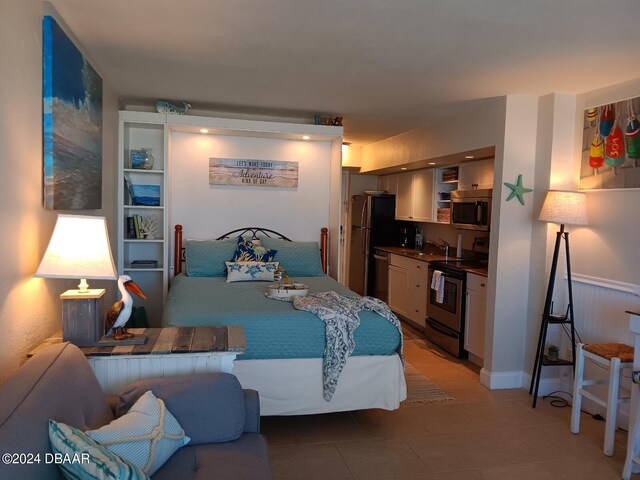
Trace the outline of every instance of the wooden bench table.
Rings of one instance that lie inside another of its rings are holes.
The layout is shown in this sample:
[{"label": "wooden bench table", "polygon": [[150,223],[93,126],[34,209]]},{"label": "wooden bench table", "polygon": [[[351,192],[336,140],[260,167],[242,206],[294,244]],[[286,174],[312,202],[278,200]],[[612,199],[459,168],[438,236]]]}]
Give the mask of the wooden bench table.
[{"label": "wooden bench table", "polygon": [[[223,372],[232,373],[233,363],[237,355],[245,352],[245,340],[244,331],[241,326],[222,326],[218,327],[180,327],[129,329],[132,333],[147,333],[147,341],[142,345],[95,347],[80,347],[87,358],[105,394],[117,394],[121,388],[130,383],[141,379],[191,374],[196,373]],[[60,333],[48,339],[29,353],[29,357],[48,345],[63,341]]]}]

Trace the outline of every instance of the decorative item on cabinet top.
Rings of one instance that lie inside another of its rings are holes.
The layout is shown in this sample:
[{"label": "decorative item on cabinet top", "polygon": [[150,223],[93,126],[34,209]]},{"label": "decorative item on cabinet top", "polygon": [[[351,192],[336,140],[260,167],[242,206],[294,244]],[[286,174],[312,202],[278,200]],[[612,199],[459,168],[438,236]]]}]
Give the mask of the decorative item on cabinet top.
[{"label": "decorative item on cabinet top", "polygon": [[182,106],[178,106],[171,102],[164,100],[158,100],[156,103],[156,109],[158,113],[173,114],[183,115],[192,107],[188,102],[184,101],[181,102]]}]

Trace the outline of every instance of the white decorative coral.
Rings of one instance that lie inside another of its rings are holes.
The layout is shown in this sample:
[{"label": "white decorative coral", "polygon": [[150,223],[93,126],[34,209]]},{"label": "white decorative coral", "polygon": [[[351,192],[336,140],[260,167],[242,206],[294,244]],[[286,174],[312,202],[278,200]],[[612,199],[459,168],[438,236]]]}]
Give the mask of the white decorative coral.
[{"label": "white decorative coral", "polygon": [[156,239],[158,222],[156,216],[146,216],[148,217],[143,217],[141,223],[140,227],[141,235],[143,239],[151,240]]}]

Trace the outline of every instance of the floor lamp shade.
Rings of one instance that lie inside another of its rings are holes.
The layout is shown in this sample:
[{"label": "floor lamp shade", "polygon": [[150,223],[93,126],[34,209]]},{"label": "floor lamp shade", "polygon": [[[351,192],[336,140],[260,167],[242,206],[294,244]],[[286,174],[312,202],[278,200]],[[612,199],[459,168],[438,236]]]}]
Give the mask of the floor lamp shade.
[{"label": "floor lamp shade", "polygon": [[54,278],[99,279],[110,280],[117,280],[117,273],[114,263],[108,237],[107,225],[104,217],[70,215],[59,215],[48,246],[36,273],[35,277]]},{"label": "floor lamp shade", "polygon": [[586,199],[586,195],[580,192],[560,191],[555,191],[551,190],[547,194],[538,220],[553,223],[571,225],[587,225]]}]

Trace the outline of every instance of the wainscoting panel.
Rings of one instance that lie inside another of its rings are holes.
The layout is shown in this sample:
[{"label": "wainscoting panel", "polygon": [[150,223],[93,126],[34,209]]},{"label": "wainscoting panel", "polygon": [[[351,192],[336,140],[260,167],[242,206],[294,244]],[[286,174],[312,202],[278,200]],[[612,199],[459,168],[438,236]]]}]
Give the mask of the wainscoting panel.
[{"label": "wainscoting panel", "polygon": [[[576,331],[582,339],[583,343],[597,343],[620,342],[630,345],[634,345],[634,335],[629,330],[629,316],[626,311],[640,311],[640,286],[606,279],[591,277],[584,275],[572,274],[573,283],[574,311]],[[594,363],[587,360],[585,366],[588,378],[607,378],[608,372]],[[628,417],[629,411],[628,404],[622,404],[619,410],[618,425],[624,428],[628,423]],[[604,409],[588,399],[584,399],[582,408],[591,413],[599,413],[604,416]],[[566,369],[559,380],[563,382],[567,391],[571,392],[573,387],[573,379],[570,369]],[[630,371],[624,371],[621,385],[622,389],[630,389]],[[595,386],[599,395],[606,399],[606,386]],[[570,343],[566,337],[562,341],[561,345],[564,352],[570,349]]]}]

